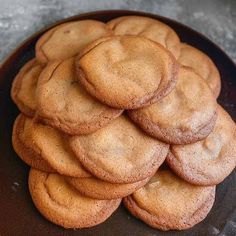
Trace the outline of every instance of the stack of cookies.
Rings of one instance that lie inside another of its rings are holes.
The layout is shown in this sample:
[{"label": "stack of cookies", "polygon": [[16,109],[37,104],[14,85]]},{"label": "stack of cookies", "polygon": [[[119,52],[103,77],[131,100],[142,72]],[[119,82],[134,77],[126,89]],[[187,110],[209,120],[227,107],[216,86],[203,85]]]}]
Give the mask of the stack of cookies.
[{"label": "stack of cookies", "polygon": [[154,19],[137,16],[125,16],[113,20],[107,23],[91,20],[69,22],[56,26],[44,34],[36,44],[35,57],[22,68],[13,82],[11,94],[21,113],[16,119],[12,137],[14,149],[20,158],[31,167],[29,175],[29,189],[35,206],[47,219],[66,228],[81,228],[94,226],[106,220],[118,207],[122,200],[127,209],[135,216],[151,226],[163,230],[180,230],[190,228],[204,219],[212,207],[215,199],[215,186],[226,178],[236,166],[236,127],[234,122],[216,100],[220,92],[220,75],[215,65],[209,57],[194,47],[180,42],[179,37],[170,27]]}]

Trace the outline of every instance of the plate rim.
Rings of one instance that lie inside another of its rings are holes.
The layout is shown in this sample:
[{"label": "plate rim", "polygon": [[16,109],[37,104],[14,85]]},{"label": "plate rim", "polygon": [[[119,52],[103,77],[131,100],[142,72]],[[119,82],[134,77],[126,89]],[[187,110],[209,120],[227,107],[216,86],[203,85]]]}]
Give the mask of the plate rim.
[{"label": "plate rim", "polygon": [[[215,43],[208,38],[204,35],[196,30],[188,26],[170,18],[151,13],[146,12],[142,11],[122,10],[100,10],[98,11],[94,11],[78,14],[58,20],[53,23],[51,23],[46,26],[35,32],[24,40],[14,49],[10,51],[10,52],[5,58],[2,62],[2,65],[0,65],[0,80],[1,78],[4,82],[6,80],[5,79],[1,77],[1,73],[9,73],[10,69],[9,65],[11,65],[15,60],[15,54],[19,54],[23,57],[22,51],[30,45],[32,44],[33,40],[37,39],[38,37],[46,31],[55,26],[64,22],[67,22],[75,20],[79,17],[82,17],[87,18],[85,17],[100,15],[98,16],[107,15],[117,14],[128,15],[141,15],[149,17],[152,17],[169,22],[172,22],[177,25],[184,28],[187,31],[192,32],[197,35],[198,35],[209,44],[210,44],[224,56],[227,60],[227,65],[229,62],[231,67],[232,65],[236,71],[236,65],[234,61],[228,56],[226,52]],[[4,88],[4,95],[7,90],[8,89]],[[1,91],[1,85],[0,87],[0,93]],[[1,98],[1,93],[0,96]]]}]

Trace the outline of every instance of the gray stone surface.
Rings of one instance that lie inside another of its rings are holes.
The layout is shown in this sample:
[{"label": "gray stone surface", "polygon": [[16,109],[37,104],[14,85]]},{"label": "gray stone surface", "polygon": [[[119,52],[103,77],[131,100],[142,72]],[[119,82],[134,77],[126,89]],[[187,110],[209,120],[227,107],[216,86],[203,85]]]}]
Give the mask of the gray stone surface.
[{"label": "gray stone surface", "polygon": [[0,62],[21,42],[36,31],[45,26],[59,19],[65,18],[83,12],[104,9],[122,9],[139,10],[153,13],[165,16],[179,21],[201,32],[216,43],[228,53],[236,63],[236,0],[149,0],[0,0]]}]

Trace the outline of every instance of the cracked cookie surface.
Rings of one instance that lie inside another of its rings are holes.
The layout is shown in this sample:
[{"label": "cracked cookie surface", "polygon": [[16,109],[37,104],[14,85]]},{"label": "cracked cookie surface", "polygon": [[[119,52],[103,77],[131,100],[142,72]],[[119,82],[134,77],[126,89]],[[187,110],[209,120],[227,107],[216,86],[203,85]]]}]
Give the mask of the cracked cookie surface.
[{"label": "cracked cookie surface", "polygon": [[63,61],[57,61],[48,63],[48,64],[39,77],[37,89],[37,97],[38,111],[37,115],[41,121],[69,134],[84,134],[93,132],[106,125],[123,112],[121,109],[114,109],[101,103],[89,95],[83,88],[76,78],[74,63],[74,57]]},{"label": "cracked cookie surface", "polygon": [[96,177],[105,181],[115,183],[130,183],[140,181],[153,175],[161,164],[164,162],[169,149],[169,145],[163,143],[151,137],[146,135],[138,128],[125,116],[120,116],[107,126],[91,134],[75,136],[71,137],[69,141],[70,145],[76,156],[85,167],[87,169]]},{"label": "cracked cookie surface", "polygon": [[100,39],[92,43],[79,54],[76,59],[76,67],[78,79],[90,94],[102,102],[112,107],[123,109],[132,109],[142,107],[151,104],[167,95],[175,86],[177,78],[178,64],[172,54],[159,44],[143,37],[127,36],[113,36]]}]

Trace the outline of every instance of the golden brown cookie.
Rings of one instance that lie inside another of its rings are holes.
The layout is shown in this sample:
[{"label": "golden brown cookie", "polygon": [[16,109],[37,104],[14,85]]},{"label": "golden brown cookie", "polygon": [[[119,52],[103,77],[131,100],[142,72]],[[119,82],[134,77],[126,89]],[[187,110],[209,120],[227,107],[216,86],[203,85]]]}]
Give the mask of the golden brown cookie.
[{"label": "golden brown cookie", "polygon": [[192,185],[180,179],[168,170],[161,170],[156,173],[146,185],[124,199],[124,204],[132,214],[146,223],[151,226],[163,230],[182,230],[190,228],[201,221],[206,217],[213,205],[215,198],[215,186],[204,187]]},{"label": "golden brown cookie", "polygon": [[217,116],[216,112],[217,108],[217,104],[208,86],[204,80],[190,68],[184,67],[180,67],[176,86],[174,90],[161,100],[149,106],[135,110],[130,110],[128,113],[131,119],[147,133],[167,143],[178,144],[183,144],[195,142],[204,138],[211,132],[214,127],[215,121]]},{"label": "golden brown cookie", "polygon": [[102,102],[112,107],[124,109],[132,109],[142,107],[151,104],[167,95],[174,87],[177,79],[178,64],[175,59],[165,48],[153,41],[142,37],[128,36],[113,36],[100,39],[91,44],[81,52],[76,61],[76,68],[79,81],[83,84],[88,92]]},{"label": "golden brown cookie", "polygon": [[204,140],[192,144],[186,145],[174,145],[172,146],[167,158],[167,161],[169,165],[173,170],[177,174],[182,178],[191,183],[201,185],[214,185],[219,183],[223,181],[232,171],[236,165],[236,127],[234,122],[229,115],[222,107],[218,106],[218,117],[214,129],[210,135]]},{"label": "golden brown cookie", "polygon": [[36,207],[45,218],[52,222],[65,228],[82,228],[91,227],[101,223],[105,221],[118,207],[120,205],[121,199],[107,200],[99,200],[90,198],[83,196],[77,191],[68,184],[63,177],[57,174],[48,174],[48,173],[39,171],[35,169],[31,169],[29,176],[29,188],[32,199]]},{"label": "golden brown cookie", "polygon": [[191,68],[203,78],[204,78],[207,83],[211,89],[216,99],[219,95],[221,87],[221,81],[219,72],[213,61],[204,53],[196,48],[184,43],[182,43],[181,46],[181,51],[180,56],[178,60],[182,65],[187,66]]},{"label": "golden brown cookie", "polygon": [[143,180],[133,183],[119,184],[111,183],[98,179],[94,177],[78,178],[68,177],[67,176],[66,181],[75,188],[82,194],[89,197],[97,199],[113,199],[122,198],[129,195],[135,191],[136,190],[143,186],[148,182],[150,178],[147,178]]},{"label": "golden brown cookie", "polygon": [[36,107],[36,103],[35,92],[37,85],[38,78],[40,74],[44,67],[43,65],[38,63],[35,59],[32,59],[22,67],[20,71],[15,78],[12,85],[11,92],[11,96],[13,100],[18,107],[21,112],[28,116],[33,117],[35,113]]},{"label": "golden brown cookie", "polygon": [[36,57],[39,62],[44,63],[54,60],[63,60],[71,57],[77,54],[82,49],[90,43],[99,38],[113,34],[111,30],[104,23],[94,20],[83,20],[81,21],[74,21],[61,24],[53,28],[48,31],[40,38],[36,44]]},{"label": "golden brown cookie", "polygon": [[23,126],[23,130],[21,130],[21,134],[26,135],[26,141],[28,145],[28,149],[30,150],[32,154],[38,156],[42,159],[46,161],[50,166],[60,174],[75,177],[86,177],[91,176],[82,166],[78,160],[68,146],[67,142],[68,138],[66,135],[51,127],[35,122],[31,119],[23,116],[22,120]]},{"label": "golden brown cookie", "polygon": [[115,35],[129,35],[140,36],[145,37],[154,41],[160,44],[166,48],[178,59],[180,52],[180,41],[178,36],[172,28],[165,24],[157,20],[151,18],[140,16],[124,16],[122,17],[116,18],[112,20],[107,23],[108,27],[113,30]]},{"label": "golden brown cookie", "polygon": [[70,145],[76,156],[85,167],[87,169],[98,178],[108,182],[117,183],[131,183],[143,180],[153,175],[161,164],[164,162],[169,149],[169,145],[163,143],[153,138],[146,135],[124,116],[120,116],[107,126],[91,134],[87,135],[74,136],[69,140]]},{"label": "golden brown cookie", "polygon": [[41,158],[40,154],[34,152],[31,147],[30,140],[30,133],[28,127],[25,126],[25,121],[26,117],[22,114],[20,114],[16,119],[14,123],[12,137],[12,144],[15,151],[21,159],[23,161],[28,165],[36,169],[37,169],[48,172],[55,172],[55,171],[50,165],[48,162]]},{"label": "golden brown cookie", "polygon": [[50,62],[41,74],[38,81],[37,91],[38,116],[43,122],[70,134],[85,134],[93,132],[107,124],[122,113],[122,110],[114,109],[101,103],[89,95],[81,86],[76,78],[74,63],[74,58],[71,58],[64,61],[58,61]]}]

